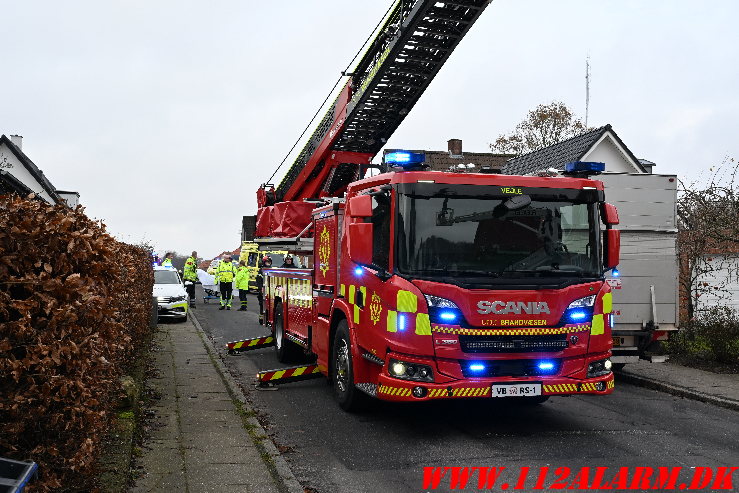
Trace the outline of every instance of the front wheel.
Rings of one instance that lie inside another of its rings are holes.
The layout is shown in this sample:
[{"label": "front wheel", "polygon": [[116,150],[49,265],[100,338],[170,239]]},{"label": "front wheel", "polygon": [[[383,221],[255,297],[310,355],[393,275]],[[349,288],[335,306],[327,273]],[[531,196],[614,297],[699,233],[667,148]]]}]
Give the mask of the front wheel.
[{"label": "front wheel", "polygon": [[279,362],[284,363],[292,362],[299,358],[299,347],[285,337],[284,324],[284,318],[282,304],[278,302],[275,307],[274,312],[274,344],[276,356]]},{"label": "front wheel", "polygon": [[347,412],[354,412],[358,411],[366,405],[367,399],[365,394],[355,387],[352,354],[347,320],[341,320],[338,325],[334,340],[332,355],[333,369],[333,381],[334,393],[340,407]]}]

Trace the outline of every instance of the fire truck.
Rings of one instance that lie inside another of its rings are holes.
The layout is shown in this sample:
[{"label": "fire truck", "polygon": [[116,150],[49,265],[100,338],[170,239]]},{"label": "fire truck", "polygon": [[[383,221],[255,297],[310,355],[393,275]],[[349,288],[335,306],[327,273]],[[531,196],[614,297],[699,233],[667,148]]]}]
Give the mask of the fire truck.
[{"label": "fire truck", "polygon": [[228,344],[229,352],[273,345],[279,362],[301,364],[258,373],[261,386],[323,376],[331,381],[338,404],[347,411],[361,408],[368,396],[389,401],[420,401],[468,398],[512,398],[520,402],[540,403],[553,395],[610,394],[615,386],[611,365],[612,294],[604,275],[618,264],[620,238],[616,208],[605,202],[603,183],[591,177],[603,169],[602,163],[569,163],[564,174],[553,176],[506,176],[481,168],[449,173],[426,169],[422,152],[385,149],[380,165],[371,163],[460,41],[489,4],[489,0],[403,0],[391,7],[335,100],[279,185],[263,184],[258,191],[257,242],[262,250],[284,250],[307,259],[303,267],[264,269],[265,323],[272,335]]}]

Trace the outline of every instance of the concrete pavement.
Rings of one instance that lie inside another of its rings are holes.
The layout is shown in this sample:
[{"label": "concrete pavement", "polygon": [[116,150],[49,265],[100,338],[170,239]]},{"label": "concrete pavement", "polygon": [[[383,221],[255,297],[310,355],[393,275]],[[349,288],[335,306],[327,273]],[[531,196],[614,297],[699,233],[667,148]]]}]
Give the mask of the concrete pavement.
[{"label": "concrete pavement", "polygon": [[719,374],[669,363],[652,363],[645,361],[640,362],[627,364],[624,369],[616,373],[616,382],[625,382],[716,405],[735,410],[739,410],[739,374]]},{"label": "concrete pavement", "polygon": [[159,324],[156,334],[153,353],[153,363],[159,373],[146,383],[160,397],[149,410],[154,413],[152,431],[145,443],[143,452],[138,462],[144,472],[133,487],[132,492],[252,492],[277,493],[302,492],[302,489],[254,416],[245,406],[243,396],[236,395],[224,376],[222,364],[209,341],[192,319],[182,323]]}]

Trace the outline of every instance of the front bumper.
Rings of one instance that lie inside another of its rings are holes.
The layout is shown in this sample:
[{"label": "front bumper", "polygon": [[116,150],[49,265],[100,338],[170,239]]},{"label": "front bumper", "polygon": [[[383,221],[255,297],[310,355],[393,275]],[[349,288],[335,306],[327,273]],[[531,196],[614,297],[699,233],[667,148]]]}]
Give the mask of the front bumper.
[{"label": "front bumper", "polygon": [[182,302],[168,303],[158,303],[158,316],[164,318],[181,318],[187,316],[188,304],[187,300]]},{"label": "front bumper", "polygon": [[[439,399],[468,398],[491,398],[491,388],[493,384],[528,383],[542,383],[542,396],[563,395],[580,395],[584,394],[607,395],[612,393],[614,388],[614,374],[610,374],[587,379],[577,379],[565,377],[532,377],[522,378],[512,377],[508,378],[468,379],[440,384],[400,380],[386,375],[380,375],[377,386],[367,386],[357,385],[361,389],[382,400],[395,401],[421,401]],[[414,387],[421,387],[425,389],[425,397],[414,397],[412,391]]]}]

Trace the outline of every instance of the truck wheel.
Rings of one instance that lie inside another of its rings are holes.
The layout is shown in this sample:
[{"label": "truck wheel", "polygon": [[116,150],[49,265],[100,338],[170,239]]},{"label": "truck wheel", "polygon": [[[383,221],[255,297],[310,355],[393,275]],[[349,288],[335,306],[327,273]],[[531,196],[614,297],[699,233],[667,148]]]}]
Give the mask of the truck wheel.
[{"label": "truck wheel", "polygon": [[278,302],[275,306],[274,313],[274,344],[276,356],[279,362],[284,363],[289,363],[299,358],[299,347],[286,338],[284,332],[284,320],[282,304]]},{"label": "truck wheel", "polygon": [[334,340],[332,355],[333,369],[333,381],[334,393],[340,407],[347,412],[356,412],[363,408],[366,403],[366,396],[354,386],[353,362],[352,357],[351,345],[349,334],[348,324],[346,320],[341,320],[338,325]]}]

